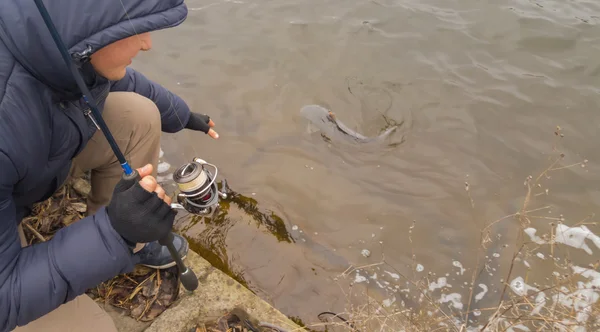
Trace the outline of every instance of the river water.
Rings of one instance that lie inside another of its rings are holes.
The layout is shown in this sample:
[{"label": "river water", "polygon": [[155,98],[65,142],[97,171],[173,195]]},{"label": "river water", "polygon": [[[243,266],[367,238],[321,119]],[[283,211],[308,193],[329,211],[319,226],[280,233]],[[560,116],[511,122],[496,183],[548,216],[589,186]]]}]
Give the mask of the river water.
[{"label": "river water", "polygon": [[[201,133],[164,134],[164,160],[175,166],[197,156],[217,165],[231,188],[242,196],[218,222],[177,221],[188,237],[196,242],[196,250],[246,283],[250,289],[288,315],[313,323],[321,311],[344,311],[344,289],[333,279],[349,267],[377,263],[384,255],[387,266],[380,266],[379,280],[365,274],[375,298],[400,303],[400,292],[392,292],[395,273],[410,276],[447,275],[454,292],[461,292],[466,307],[465,281],[470,280],[479,246],[480,231],[486,223],[516,212],[522,206],[527,176],[537,177],[558,153],[566,154],[560,167],[588,160],[586,164],[554,171],[535,197],[545,200],[530,207],[554,206],[537,214],[563,219],[569,227],[598,210],[600,202],[598,152],[600,60],[600,3],[596,1],[559,1],[389,0],[365,1],[236,0],[231,1],[189,0],[189,18],[177,28],[154,33],[153,51],[139,55],[133,66],[184,98],[194,111],[210,114],[221,137],[216,141]],[[364,135],[375,136],[391,122],[400,126],[387,142],[373,145],[350,145],[324,139],[318,132],[311,131],[299,111],[306,104],[321,104],[335,112],[338,119]],[[485,254],[496,257],[494,264],[507,267],[515,246],[502,249],[502,244],[513,245],[520,223],[512,217],[494,225],[494,231],[503,237],[488,248]],[[592,254],[572,248],[573,260],[580,255],[582,262],[599,258],[599,249],[590,243]],[[528,261],[540,275],[550,274],[554,269],[534,257]],[[533,227],[544,233],[552,220],[536,219]],[[365,280],[353,272],[350,278],[358,282]],[[599,235],[597,225],[586,226]],[[492,295],[494,282],[486,279]]]}]

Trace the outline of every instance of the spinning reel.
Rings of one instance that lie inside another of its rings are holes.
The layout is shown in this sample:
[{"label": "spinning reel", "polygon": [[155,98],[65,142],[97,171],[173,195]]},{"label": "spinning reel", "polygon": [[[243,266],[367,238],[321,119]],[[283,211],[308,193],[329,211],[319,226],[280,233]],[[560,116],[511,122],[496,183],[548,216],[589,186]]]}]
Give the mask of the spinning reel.
[{"label": "spinning reel", "polygon": [[[192,162],[184,164],[173,173],[173,179],[181,192],[177,195],[177,203],[172,203],[171,207],[175,209],[181,209],[195,215],[204,216],[213,214],[217,212],[219,207],[219,199],[227,199],[228,195],[225,191],[228,190],[227,184],[225,178],[221,182],[223,192],[219,191],[216,180],[218,170],[216,166],[205,161],[199,158],[194,158]],[[214,172],[213,174],[207,166],[210,166]]]}]

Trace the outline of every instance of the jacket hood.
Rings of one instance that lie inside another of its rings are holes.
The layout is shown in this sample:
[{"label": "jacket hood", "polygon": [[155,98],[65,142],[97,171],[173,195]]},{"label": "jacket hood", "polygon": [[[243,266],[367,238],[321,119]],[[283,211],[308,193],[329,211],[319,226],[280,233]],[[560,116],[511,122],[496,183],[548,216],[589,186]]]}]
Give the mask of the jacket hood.
[{"label": "jacket hood", "polygon": [[[89,60],[89,56],[99,49],[118,40],[146,32],[177,26],[185,20],[188,12],[183,0],[42,0],[56,28],[73,59],[81,66]],[[36,78],[58,92],[67,95],[79,94],[79,90],[54,41],[34,1],[30,0],[12,1],[0,1],[0,41],[5,44],[17,62]],[[96,73],[87,69],[84,75],[87,81],[94,81]]]}]

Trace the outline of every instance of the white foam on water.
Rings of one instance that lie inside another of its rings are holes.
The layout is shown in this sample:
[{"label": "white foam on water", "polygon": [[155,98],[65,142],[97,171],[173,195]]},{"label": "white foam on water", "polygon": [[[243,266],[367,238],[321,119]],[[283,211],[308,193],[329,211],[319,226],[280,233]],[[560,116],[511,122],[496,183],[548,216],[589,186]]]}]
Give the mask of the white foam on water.
[{"label": "white foam on water", "polygon": [[462,296],[458,293],[452,293],[450,294],[442,294],[442,295],[439,301],[440,303],[444,303],[451,302],[454,308],[459,309],[459,310],[463,309],[463,304],[461,301]]},{"label": "white foam on water", "polygon": [[164,152],[161,147],[159,154],[159,158],[162,158],[164,154]]},{"label": "white foam on water", "polygon": [[463,275],[463,274],[465,271],[465,270],[462,265],[459,261],[454,260],[453,262],[453,266],[460,268],[460,274]]},{"label": "white foam on water", "polygon": [[424,266],[420,264],[417,264],[416,269],[417,272],[421,272],[424,271]]},{"label": "white foam on water", "polygon": [[571,308],[577,313],[576,318],[577,322],[583,323],[589,319],[592,306],[600,299],[600,294],[598,290],[600,287],[600,272],[590,269],[577,266],[572,266],[573,272],[589,280],[588,282],[577,282],[577,290],[569,293],[567,287],[562,287],[560,292],[552,296],[553,300],[554,301]]},{"label": "white foam on water", "polygon": [[370,252],[368,249],[363,249],[361,252],[361,254],[365,257],[369,257],[371,253]]},{"label": "white foam on water", "polygon": [[159,173],[159,174],[167,172],[170,168],[172,166],[168,163],[166,162],[162,162],[158,164],[157,169],[157,173]]},{"label": "white foam on water", "polygon": [[385,299],[383,302],[383,306],[386,307],[390,307],[395,301],[396,303],[396,298],[394,297],[390,299]]},{"label": "white foam on water", "polygon": [[519,276],[515,278],[511,281],[510,286],[514,293],[515,293],[520,296],[528,295],[527,294],[530,289],[531,290],[535,291],[539,291],[538,289],[525,283],[523,278]]},{"label": "white foam on water", "polygon": [[536,315],[540,313],[541,309],[545,306],[546,302],[546,297],[544,292],[540,292],[536,297],[535,302],[536,304],[534,308],[531,313],[532,315]]},{"label": "white foam on water", "polygon": [[537,257],[543,260],[545,259],[545,258],[544,254],[538,252],[536,255]]},{"label": "white foam on water", "polygon": [[362,276],[357,273],[354,280],[354,283],[361,283],[367,281],[367,278],[363,276]]},{"label": "white foam on water", "polygon": [[433,282],[429,284],[429,289],[430,291],[434,291],[436,289],[446,287],[452,287],[451,285],[447,283],[447,281],[446,277],[439,277],[437,281],[438,282]]},{"label": "white foam on water", "polygon": [[582,249],[592,256],[592,251],[590,247],[585,242],[586,239],[591,240],[600,250],[600,237],[591,232],[585,225],[580,226],[576,227],[569,227],[563,224],[557,224],[555,234],[556,234],[555,241],[558,243],[562,243],[570,246],[575,248]]},{"label": "white foam on water", "polygon": [[514,329],[516,329],[524,331],[530,331],[530,329],[524,325],[522,324],[517,324],[512,326],[505,330],[508,332],[515,332]]},{"label": "white foam on water", "polygon": [[529,227],[531,228],[527,228],[523,231],[528,235],[529,235],[530,239],[537,244],[545,244],[546,242],[538,236],[536,234],[537,230],[534,228],[533,228]]},{"label": "white foam on water", "polygon": [[477,302],[483,298],[488,291],[488,287],[484,284],[478,284],[479,287],[483,289],[482,290],[480,293],[476,294],[475,298],[476,302]]},{"label": "white foam on water", "polygon": [[576,326],[577,322],[570,319],[563,319],[562,321],[558,322],[554,322],[554,328],[561,332],[586,332],[585,327],[580,326]]},{"label": "white foam on water", "polygon": [[387,271],[383,271],[386,273],[391,277],[396,280],[399,280],[400,278],[400,276],[398,274]]}]

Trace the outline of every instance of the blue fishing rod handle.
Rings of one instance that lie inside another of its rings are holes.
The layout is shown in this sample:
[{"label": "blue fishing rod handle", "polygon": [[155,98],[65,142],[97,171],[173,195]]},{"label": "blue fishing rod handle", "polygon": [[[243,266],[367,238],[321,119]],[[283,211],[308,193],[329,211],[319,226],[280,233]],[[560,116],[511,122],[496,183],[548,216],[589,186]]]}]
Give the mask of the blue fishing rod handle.
[{"label": "blue fishing rod handle", "polygon": [[126,161],[125,163],[121,164],[122,167],[124,171],[125,175],[130,175],[137,172],[134,171]]},{"label": "blue fishing rod handle", "polygon": [[137,171],[138,170],[132,169],[130,174],[123,173],[122,178],[124,181],[128,182],[128,184],[132,185],[135,183],[129,183],[130,182],[140,181],[142,179]]}]

